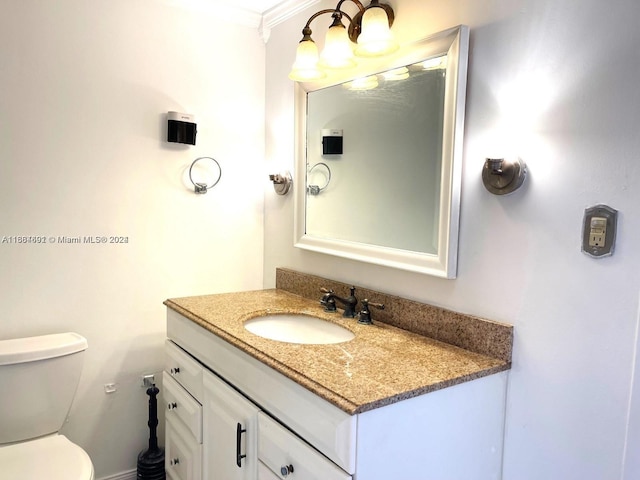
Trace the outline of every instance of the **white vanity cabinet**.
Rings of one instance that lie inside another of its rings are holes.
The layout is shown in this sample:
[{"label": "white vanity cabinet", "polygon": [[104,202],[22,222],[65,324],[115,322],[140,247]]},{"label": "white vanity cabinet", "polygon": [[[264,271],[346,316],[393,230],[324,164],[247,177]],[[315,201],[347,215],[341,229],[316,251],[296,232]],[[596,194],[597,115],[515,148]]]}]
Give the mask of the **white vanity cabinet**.
[{"label": "white vanity cabinet", "polygon": [[203,367],[171,342],[167,341],[165,351],[165,370],[163,374],[163,397],[166,410],[165,457],[165,469],[170,480],[202,480],[202,458],[203,423],[202,398],[202,379]]},{"label": "white vanity cabinet", "polygon": [[[352,415],[346,412],[175,311],[168,308],[167,323],[168,346],[176,349],[202,367],[202,439],[201,450],[203,480],[296,480],[386,480],[394,477],[425,480],[501,480],[501,469],[507,372],[498,373]],[[183,420],[180,425],[197,441],[197,436]],[[173,421],[168,414],[167,429],[170,433]],[[169,474],[172,479],[197,478]],[[177,377],[166,374],[170,382]]]}]

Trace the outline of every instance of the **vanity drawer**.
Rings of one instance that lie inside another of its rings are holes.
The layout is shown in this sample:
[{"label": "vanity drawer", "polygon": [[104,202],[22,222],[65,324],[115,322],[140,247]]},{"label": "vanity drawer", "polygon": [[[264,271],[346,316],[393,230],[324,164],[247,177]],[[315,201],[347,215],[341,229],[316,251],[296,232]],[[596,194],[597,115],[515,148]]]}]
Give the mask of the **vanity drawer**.
[{"label": "vanity drawer", "polygon": [[202,405],[195,399],[166,372],[163,372],[163,378],[164,396],[167,420],[171,419],[182,423],[194,438],[197,443],[202,443]]},{"label": "vanity drawer", "polygon": [[166,424],[165,453],[165,468],[168,478],[172,480],[201,480],[202,476],[202,447],[200,443],[196,442],[191,434],[180,421],[172,418],[167,418]]},{"label": "vanity drawer", "polygon": [[185,352],[179,347],[168,339],[165,344],[165,371],[179,383],[194,397],[202,404],[203,388],[202,375],[203,369],[202,365]]},{"label": "vanity drawer", "polygon": [[299,478],[307,480],[350,480],[352,477],[288,430],[260,411],[258,415],[258,457],[261,463],[275,474],[273,478],[284,478],[292,474],[292,478]]},{"label": "vanity drawer", "polygon": [[280,477],[271,471],[263,462],[259,461],[258,464],[258,480],[280,480]]}]

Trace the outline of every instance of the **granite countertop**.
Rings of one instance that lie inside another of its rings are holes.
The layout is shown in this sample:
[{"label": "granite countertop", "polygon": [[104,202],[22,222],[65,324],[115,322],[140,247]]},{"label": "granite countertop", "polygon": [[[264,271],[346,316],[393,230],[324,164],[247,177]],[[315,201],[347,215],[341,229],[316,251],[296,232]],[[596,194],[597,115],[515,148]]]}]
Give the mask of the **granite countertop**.
[{"label": "granite countertop", "polygon": [[[343,318],[339,309],[336,313],[325,312],[318,302],[278,289],[263,290],[168,299],[164,302],[167,307],[179,313],[333,404],[348,414],[357,414],[402,400],[509,369],[509,362],[473,352],[376,321],[373,310],[374,325],[359,325],[355,319]],[[339,344],[313,345],[285,343],[263,338],[249,332],[243,326],[243,322],[253,317],[276,313],[306,313],[341,325],[356,334],[353,340]]]}]

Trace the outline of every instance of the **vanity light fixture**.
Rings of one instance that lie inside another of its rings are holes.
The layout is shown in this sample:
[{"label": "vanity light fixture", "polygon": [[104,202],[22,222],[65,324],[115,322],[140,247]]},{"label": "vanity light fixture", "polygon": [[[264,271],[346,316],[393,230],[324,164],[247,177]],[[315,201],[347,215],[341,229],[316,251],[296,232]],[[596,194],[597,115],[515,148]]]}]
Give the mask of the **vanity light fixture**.
[{"label": "vanity light fixture", "polygon": [[509,194],[521,187],[525,180],[527,172],[526,164],[519,158],[512,162],[508,161],[503,158],[487,158],[484,165],[482,173],[482,180],[484,185],[488,191],[496,195],[504,195]]},{"label": "vanity light fixture", "polygon": [[[358,0],[349,0],[357,6],[358,12],[352,17],[342,10],[342,5],[348,0],[340,0],[335,9],[326,9],[318,11],[310,17],[302,31],[303,36],[297,48],[295,61],[288,77],[295,81],[309,81],[316,80],[326,77],[326,69],[341,69],[354,67],[356,63],[354,57],[354,43],[355,45],[355,55],[365,57],[382,56],[393,52],[399,48],[390,29],[395,17],[393,9],[390,5],[374,0],[366,7]],[[319,55],[317,46],[311,37],[312,32],[310,25],[314,19],[325,14],[332,14],[333,22],[327,31],[323,52]],[[348,20],[348,28],[342,23],[343,18]]]}]

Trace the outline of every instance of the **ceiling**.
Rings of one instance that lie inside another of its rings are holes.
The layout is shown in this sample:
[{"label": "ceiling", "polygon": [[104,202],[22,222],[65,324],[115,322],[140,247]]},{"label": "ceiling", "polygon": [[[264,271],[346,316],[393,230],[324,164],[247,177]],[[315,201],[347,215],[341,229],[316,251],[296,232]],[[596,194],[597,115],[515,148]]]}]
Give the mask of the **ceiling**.
[{"label": "ceiling", "polygon": [[237,7],[240,7],[257,12],[258,13],[263,13],[273,7],[283,2],[283,0],[227,0],[229,4],[232,4]]}]

